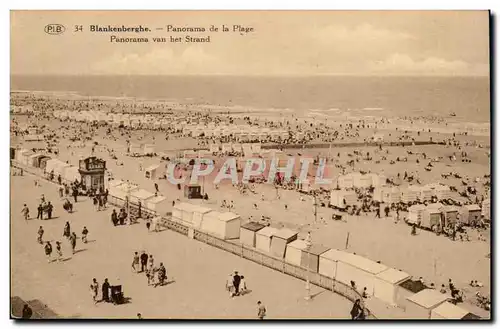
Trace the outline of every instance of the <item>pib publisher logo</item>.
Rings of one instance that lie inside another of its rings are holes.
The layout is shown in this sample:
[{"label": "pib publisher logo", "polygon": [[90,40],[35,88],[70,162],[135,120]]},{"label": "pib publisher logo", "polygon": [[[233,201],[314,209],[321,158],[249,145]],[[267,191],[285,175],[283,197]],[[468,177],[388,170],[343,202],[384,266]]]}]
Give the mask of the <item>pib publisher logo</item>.
[{"label": "pib publisher logo", "polygon": [[52,35],[59,35],[63,33],[66,29],[63,25],[59,24],[47,24],[44,29],[45,33]]}]

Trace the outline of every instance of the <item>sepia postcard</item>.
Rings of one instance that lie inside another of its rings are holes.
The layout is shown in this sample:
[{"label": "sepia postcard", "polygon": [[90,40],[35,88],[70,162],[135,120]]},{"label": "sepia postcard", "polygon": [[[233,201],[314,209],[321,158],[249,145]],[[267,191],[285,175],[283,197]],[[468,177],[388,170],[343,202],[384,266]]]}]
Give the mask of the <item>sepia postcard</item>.
[{"label": "sepia postcard", "polygon": [[73,319],[370,320],[491,320],[491,196],[490,11],[51,11],[15,10],[10,12],[10,289],[11,319]]}]

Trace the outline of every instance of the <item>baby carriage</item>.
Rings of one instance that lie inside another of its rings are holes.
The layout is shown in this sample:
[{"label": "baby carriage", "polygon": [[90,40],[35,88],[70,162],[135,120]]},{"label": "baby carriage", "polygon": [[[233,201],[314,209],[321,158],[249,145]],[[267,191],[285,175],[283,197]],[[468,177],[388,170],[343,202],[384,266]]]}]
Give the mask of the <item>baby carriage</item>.
[{"label": "baby carriage", "polygon": [[111,291],[111,302],[116,305],[123,304],[124,302],[124,296],[121,285],[116,285],[118,286],[112,286],[110,287]]},{"label": "baby carriage", "polygon": [[73,211],[73,206],[71,202],[67,199],[66,199],[63,205],[64,210],[65,210],[70,213]]}]

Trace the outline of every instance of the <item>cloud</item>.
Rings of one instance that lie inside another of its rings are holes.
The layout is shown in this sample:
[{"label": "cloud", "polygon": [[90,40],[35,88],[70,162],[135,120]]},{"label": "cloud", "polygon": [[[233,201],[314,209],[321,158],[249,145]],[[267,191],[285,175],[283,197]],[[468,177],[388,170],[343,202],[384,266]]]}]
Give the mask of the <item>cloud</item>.
[{"label": "cloud", "polygon": [[320,28],[313,29],[312,34],[313,38],[319,42],[325,44],[336,44],[340,46],[345,45],[349,46],[356,45],[368,46],[377,44],[381,45],[388,44],[392,44],[408,40],[415,39],[412,35],[399,31],[377,28],[369,24],[362,24],[353,28],[349,28],[341,26],[332,25]]},{"label": "cloud", "polygon": [[116,53],[110,57],[93,65],[92,70],[94,74],[125,74],[158,75],[211,74],[220,74],[220,61],[215,57],[209,54],[199,46],[189,46],[180,52],[176,53],[170,48],[156,48],[144,54],[138,54],[134,53],[128,54]]},{"label": "cloud", "polygon": [[368,71],[374,73],[396,75],[403,75],[407,74],[414,75],[444,75],[448,76],[475,75],[488,75],[488,66],[479,64],[472,65],[460,60],[449,61],[441,58],[433,57],[429,57],[420,61],[416,61],[406,54],[401,54],[397,53],[391,55],[385,60],[376,62],[372,61],[368,63]]}]

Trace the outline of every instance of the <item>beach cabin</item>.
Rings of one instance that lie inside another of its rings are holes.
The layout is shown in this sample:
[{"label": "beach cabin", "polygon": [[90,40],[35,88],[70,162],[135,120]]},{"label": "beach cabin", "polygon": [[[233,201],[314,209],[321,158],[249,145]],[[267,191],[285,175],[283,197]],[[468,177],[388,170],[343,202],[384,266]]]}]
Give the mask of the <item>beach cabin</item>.
[{"label": "beach cabin", "polygon": [[405,203],[414,202],[418,200],[420,196],[420,187],[412,185],[410,186],[401,188],[401,201]]},{"label": "beach cabin", "polygon": [[259,223],[255,222],[248,222],[240,227],[240,242],[244,245],[249,246],[255,248],[256,244],[256,233],[260,230],[264,228],[265,226]]},{"label": "beach cabin", "polygon": [[155,148],[154,144],[144,144],[143,149],[143,155],[154,155],[155,153]]},{"label": "beach cabin", "polygon": [[286,245],[285,261],[290,264],[298,266],[301,266],[302,258],[302,250],[306,249],[307,245],[306,241],[301,239],[297,239],[297,240],[291,242]]},{"label": "beach cabin", "polygon": [[222,145],[222,153],[231,153],[232,151],[232,144],[230,143],[225,143],[223,144]]},{"label": "beach cabin", "polygon": [[366,286],[368,295],[373,295],[376,278],[378,274],[388,269],[388,267],[361,256],[353,254],[347,253],[341,256],[343,257],[338,262],[337,266],[336,279],[345,284],[350,285],[351,280],[355,282],[358,291],[362,291]]},{"label": "beach cabin", "polygon": [[419,189],[418,199],[423,202],[424,201],[431,201],[431,200],[434,195],[435,194],[433,190],[427,186],[420,186]]},{"label": "beach cabin", "polygon": [[217,144],[210,144],[209,148],[210,148],[209,150],[211,154],[215,154],[219,152],[219,145]]},{"label": "beach cabin", "polygon": [[427,208],[423,205],[416,204],[408,208],[408,218],[407,222],[410,224],[414,224],[418,225],[423,221],[424,213],[426,209]]},{"label": "beach cabin", "polygon": [[177,202],[172,208],[172,219],[175,221],[181,222],[186,225],[191,226],[192,224],[193,212],[192,207],[193,205],[188,203],[182,202]]},{"label": "beach cabin", "polygon": [[227,212],[223,213],[216,211],[211,211],[211,212],[204,214],[202,223],[201,224],[201,229],[221,239],[227,240],[231,239],[235,239],[239,238],[240,233],[241,217],[235,213]]},{"label": "beach cabin", "polygon": [[128,197],[129,193],[130,193],[138,189],[138,186],[127,182],[124,183],[119,185],[115,187],[108,190],[110,195],[117,198],[124,200]]},{"label": "beach cabin", "polygon": [[270,253],[271,247],[271,243],[274,235],[278,230],[278,229],[270,227],[266,227],[256,232],[256,249],[268,253]]},{"label": "beach cabin", "polygon": [[259,143],[254,143],[251,145],[252,151],[253,153],[260,154],[261,150],[261,144]]},{"label": "beach cabin", "polygon": [[319,273],[325,276],[330,278],[335,279],[338,266],[338,262],[348,256],[349,253],[344,251],[333,249],[331,249],[326,251],[319,256]]},{"label": "beach cabin", "polygon": [[36,168],[39,168],[39,163],[40,159],[44,157],[44,155],[39,153],[29,155],[28,166]]},{"label": "beach cabin", "polygon": [[485,221],[489,222],[491,218],[490,215],[491,210],[490,203],[490,199],[485,199],[481,204],[481,215],[485,220]]},{"label": "beach cabin", "polygon": [[458,218],[459,209],[457,207],[453,206],[443,206],[442,209],[445,219],[445,224],[444,222],[445,227],[448,226],[453,225],[457,222]]},{"label": "beach cabin", "polygon": [[371,181],[371,185],[376,188],[378,187],[385,186],[387,181],[387,177],[386,176],[381,174],[370,173],[365,175],[366,176],[370,177]]},{"label": "beach cabin", "polygon": [[440,305],[433,309],[432,308],[430,319],[433,320],[459,320],[466,319],[470,313],[466,310],[449,302],[445,302]]},{"label": "beach cabin", "polygon": [[197,205],[192,205],[193,216],[192,217],[192,226],[195,228],[201,229],[203,225],[203,222],[205,218],[205,216],[213,211],[211,208],[209,208]]},{"label": "beach cabin", "polygon": [[374,290],[374,297],[379,299],[390,305],[395,306],[397,305],[399,298],[398,298],[400,290],[402,290],[401,284],[412,278],[408,273],[403,272],[393,268],[388,268],[388,269],[376,275],[375,285]]},{"label": "beach cabin", "polygon": [[285,258],[286,245],[291,242],[297,239],[298,235],[298,232],[286,228],[282,228],[277,230],[274,234],[271,243],[271,254],[277,257],[281,258]]},{"label": "beach cabin", "polygon": [[166,174],[165,166],[161,164],[155,164],[146,168],[144,172],[145,176],[145,178],[153,180],[157,179],[161,177]]},{"label": "beach cabin", "polygon": [[472,204],[470,205],[465,205],[461,207],[460,212],[460,219],[464,224],[469,225],[477,225],[481,220],[481,208],[476,204]]},{"label": "beach cabin", "polygon": [[353,188],[354,186],[354,180],[352,174],[348,174],[346,175],[342,175],[338,177],[337,183],[337,187],[340,189],[346,189]]},{"label": "beach cabin", "polygon": [[376,201],[385,203],[389,204],[394,203],[399,203],[401,200],[401,193],[399,188],[394,186],[390,187],[389,186],[385,187],[376,187],[374,190],[373,199]]},{"label": "beach cabin", "polygon": [[132,143],[129,147],[129,154],[133,156],[138,156],[143,154],[143,149],[141,145],[140,144]]},{"label": "beach cabin", "polygon": [[144,207],[148,209],[149,210],[154,211],[157,215],[162,216],[166,216],[167,212],[169,212],[171,207],[171,203],[169,202],[168,201],[166,197],[158,195],[159,196],[154,196],[146,200]]},{"label": "beach cabin", "polygon": [[407,314],[412,314],[412,319],[431,319],[431,311],[449,300],[450,298],[448,294],[443,294],[438,291],[434,289],[425,289],[420,292],[406,298],[406,302],[405,307]]},{"label": "beach cabin", "polygon": [[152,193],[144,189],[136,189],[130,192],[130,200],[131,204],[138,205],[140,201],[141,207],[144,206],[147,200],[155,196],[154,193]]},{"label": "beach cabin", "polygon": [[342,190],[331,190],[330,195],[330,205],[336,208],[340,208],[342,209],[346,207],[347,206],[356,204],[358,199],[357,194],[352,190],[348,191]]},{"label": "beach cabin", "polygon": [[238,143],[234,143],[233,145],[232,143],[232,151],[234,152],[241,153],[242,151],[242,145]]},{"label": "beach cabin", "polygon": [[353,186],[357,188],[369,188],[371,185],[372,187],[372,176],[370,175],[364,175],[360,173],[352,173],[351,175],[353,179]]},{"label": "beach cabin", "polygon": [[301,266],[308,269],[312,272],[317,274],[319,270],[320,256],[330,249],[318,244],[311,244],[310,248],[306,248],[301,251]]},{"label": "beach cabin", "polygon": [[78,167],[74,166],[70,166],[69,168],[68,166],[61,177],[65,180],[69,182],[73,182],[76,180],[80,182],[81,180],[81,175]]},{"label": "beach cabin", "polygon": [[436,226],[439,232],[445,225],[445,220],[443,210],[443,206],[439,203],[433,203],[435,204],[430,204],[426,207],[422,217],[421,226],[428,229],[431,229]]},{"label": "beach cabin", "polygon": [[40,158],[39,163],[39,168],[43,170],[45,173],[45,167],[46,169],[47,160],[48,162],[51,158],[47,156],[44,156]]}]

